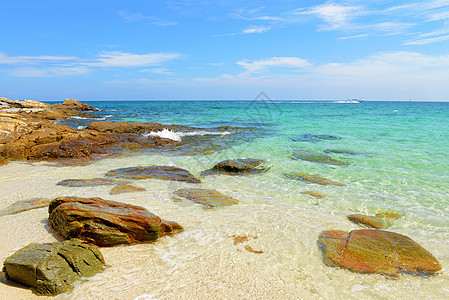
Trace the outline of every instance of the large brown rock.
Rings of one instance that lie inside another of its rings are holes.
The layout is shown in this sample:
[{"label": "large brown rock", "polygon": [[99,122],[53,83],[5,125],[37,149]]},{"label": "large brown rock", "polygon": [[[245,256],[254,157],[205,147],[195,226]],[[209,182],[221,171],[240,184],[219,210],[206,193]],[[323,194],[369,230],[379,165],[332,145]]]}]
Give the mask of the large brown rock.
[{"label": "large brown rock", "polygon": [[187,170],[181,168],[170,166],[147,166],[145,167],[135,167],[123,168],[112,170],[106,173],[106,176],[127,179],[156,179],[172,181],[182,181],[190,183],[201,183],[201,181],[195,177]]},{"label": "large brown rock", "polygon": [[75,108],[76,109],[83,111],[98,111],[100,110],[96,108],[89,105],[85,103],[82,103],[76,100],[67,98],[67,99],[64,100],[63,105]]},{"label": "large brown rock", "polygon": [[398,277],[400,273],[409,273],[419,275],[432,275],[441,270],[441,267],[437,259],[428,251],[411,239],[403,235],[388,231],[365,229],[363,230],[354,230],[348,233],[343,231],[335,230],[324,231],[319,235],[318,244],[323,251],[324,263],[328,266],[339,267],[362,273],[375,273]]},{"label": "large brown rock", "polygon": [[78,238],[90,243],[100,246],[111,246],[119,244],[133,244],[154,241],[163,236],[172,234],[181,231],[182,227],[178,224],[174,222],[164,221],[144,208],[138,206],[95,198],[62,197],[52,200],[49,207],[49,219],[48,223],[51,229],[63,240],[74,238]]},{"label": "large brown rock", "polygon": [[76,240],[71,240],[55,243],[47,243],[43,244],[33,243],[19,250],[9,257],[4,262],[3,270],[7,279],[18,282],[36,289],[37,293],[44,295],[54,295],[70,291],[74,282],[79,280],[83,277],[90,277],[103,270],[105,267],[103,256],[96,246],[83,244]]}]

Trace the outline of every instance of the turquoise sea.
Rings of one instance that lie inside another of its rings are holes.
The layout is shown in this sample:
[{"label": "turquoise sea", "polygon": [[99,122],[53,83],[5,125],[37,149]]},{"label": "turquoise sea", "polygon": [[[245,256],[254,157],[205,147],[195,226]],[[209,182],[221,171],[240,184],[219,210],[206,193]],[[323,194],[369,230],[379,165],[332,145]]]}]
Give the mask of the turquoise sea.
[{"label": "turquoise sea", "polygon": [[[102,250],[112,268],[77,287],[67,298],[110,297],[116,299],[401,299],[409,298],[444,299],[449,298],[449,206],[449,102],[380,102],[342,103],[319,101],[277,101],[262,99],[251,101],[93,101],[88,103],[100,109],[97,113],[103,120],[176,124],[197,127],[194,133],[168,132],[151,133],[187,142],[197,138],[214,147],[166,151],[153,150],[98,161],[86,166],[57,166],[46,163],[11,163],[3,167],[10,174],[0,178],[8,196],[25,199],[34,196],[58,196],[65,195],[94,196],[141,205],[163,218],[180,222],[186,230],[178,235],[162,239],[155,244],[108,248]],[[440,262],[443,268],[440,275],[428,277],[405,275],[393,280],[380,275],[366,275],[324,266],[316,241],[319,233],[327,229],[351,230],[361,228],[347,220],[346,215],[354,213],[373,214],[393,210],[403,215],[388,230],[409,236],[430,251]],[[68,178],[90,178],[102,176],[110,169],[159,164],[180,166],[197,175],[222,160],[233,158],[253,158],[266,160],[272,167],[267,173],[243,177],[218,175],[203,177],[203,187],[216,189],[239,200],[238,205],[210,210],[173,198],[173,191],[189,184],[146,180],[135,184],[147,188],[147,192],[111,196],[107,187],[72,188],[56,186],[57,181]],[[297,151],[329,156],[346,164],[336,165],[293,158]],[[344,185],[319,185],[289,178],[293,174],[305,174],[327,179]],[[250,235],[247,246],[264,253],[257,254],[246,250],[245,245],[233,245],[232,235]],[[84,128],[91,120],[78,118],[63,122],[75,128]],[[21,171],[21,184],[28,185],[28,190],[17,192],[17,178],[11,173]],[[30,221],[40,222],[45,212],[30,212]],[[34,236],[37,241],[52,240],[45,231]],[[320,198],[303,192],[318,193],[324,197]],[[33,183],[41,177],[39,186]],[[0,200],[6,203],[5,195]]]}]

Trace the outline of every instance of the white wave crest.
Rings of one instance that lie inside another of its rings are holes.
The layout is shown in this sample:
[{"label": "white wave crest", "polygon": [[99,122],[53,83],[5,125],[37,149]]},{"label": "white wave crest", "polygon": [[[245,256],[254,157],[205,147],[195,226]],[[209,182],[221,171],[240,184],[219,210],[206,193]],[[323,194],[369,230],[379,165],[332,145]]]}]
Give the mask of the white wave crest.
[{"label": "white wave crest", "polygon": [[164,128],[163,130],[159,131],[156,132],[152,131],[149,133],[143,135],[146,136],[154,136],[162,138],[170,139],[178,142],[182,140],[182,137],[187,136],[208,135],[227,135],[232,133],[226,131],[222,132],[214,132],[202,130],[195,131],[189,132],[177,132]]}]

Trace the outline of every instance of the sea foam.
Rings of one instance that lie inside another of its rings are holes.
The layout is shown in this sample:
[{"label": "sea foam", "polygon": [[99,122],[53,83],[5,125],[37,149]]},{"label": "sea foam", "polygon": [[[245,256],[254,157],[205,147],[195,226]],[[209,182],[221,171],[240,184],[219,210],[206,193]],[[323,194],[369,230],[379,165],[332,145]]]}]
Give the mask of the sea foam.
[{"label": "sea foam", "polygon": [[222,132],[214,132],[202,130],[193,131],[189,132],[178,132],[170,130],[166,128],[162,129],[164,130],[158,131],[151,131],[151,132],[144,135],[145,136],[154,136],[173,140],[178,141],[178,142],[182,140],[182,137],[188,136],[205,135],[227,135],[232,133],[226,131]]}]

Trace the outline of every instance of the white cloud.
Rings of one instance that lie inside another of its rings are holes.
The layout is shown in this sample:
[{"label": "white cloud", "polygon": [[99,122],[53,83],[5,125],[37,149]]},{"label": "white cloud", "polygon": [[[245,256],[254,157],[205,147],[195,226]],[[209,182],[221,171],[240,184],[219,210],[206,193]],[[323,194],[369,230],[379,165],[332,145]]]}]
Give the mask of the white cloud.
[{"label": "white cloud", "polygon": [[351,27],[350,22],[355,18],[364,14],[363,8],[360,6],[347,6],[338,4],[331,2],[327,2],[322,4],[314,6],[308,9],[299,9],[294,12],[294,14],[303,15],[315,15],[327,24],[320,29],[326,30],[330,30],[345,29]]},{"label": "white cloud", "polygon": [[272,67],[278,67],[301,68],[305,68],[311,65],[306,60],[295,57],[274,57],[272,58],[264,59],[253,61],[249,61],[243,60],[236,63],[245,68],[249,72],[254,72],[266,69]]},{"label": "white cloud", "polygon": [[22,68],[16,69],[10,72],[10,76],[23,77],[56,77],[67,76],[82,75],[88,73],[89,69],[85,67],[56,67],[52,68]]},{"label": "white cloud", "polygon": [[412,41],[407,41],[409,42],[404,43],[404,45],[424,45],[432,43],[444,41],[449,40],[449,35],[445,35],[437,37],[420,39]]},{"label": "white cloud", "polygon": [[268,31],[271,29],[271,26],[254,26],[256,27],[251,27],[246,29],[242,31],[242,34],[246,34],[261,33]]},{"label": "white cloud", "polygon": [[0,52],[0,65],[4,64],[5,65],[23,65],[23,64],[27,65],[45,63],[51,63],[58,62],[69,61],[77,59],[77,57],[65,56],[13,56],[9,56],[4,53]]},{"label": "white cloud", "polygon": [[111,52],[103,52],[98,55],[93,61],[84,63],[83,64],[87,66],[94,67],[140,67],[145,66],[158,65],[164,62],[171,60],[176,59],[180,57],[180,55],[175,53],[160,53],[140,54],[136,54],[115,51]]},{"label": "white cloud", "polygon": [[130,13],[126,11],[119,11],[118,13],[120,17],[121,17],[123,21],[129,23],[143,21],[149,21],[150,24],[158,26],[173,26],[178,25],[178,23],[173,21],[167,21],[163,19],[153,16],[147,16],[140,13]]}]

